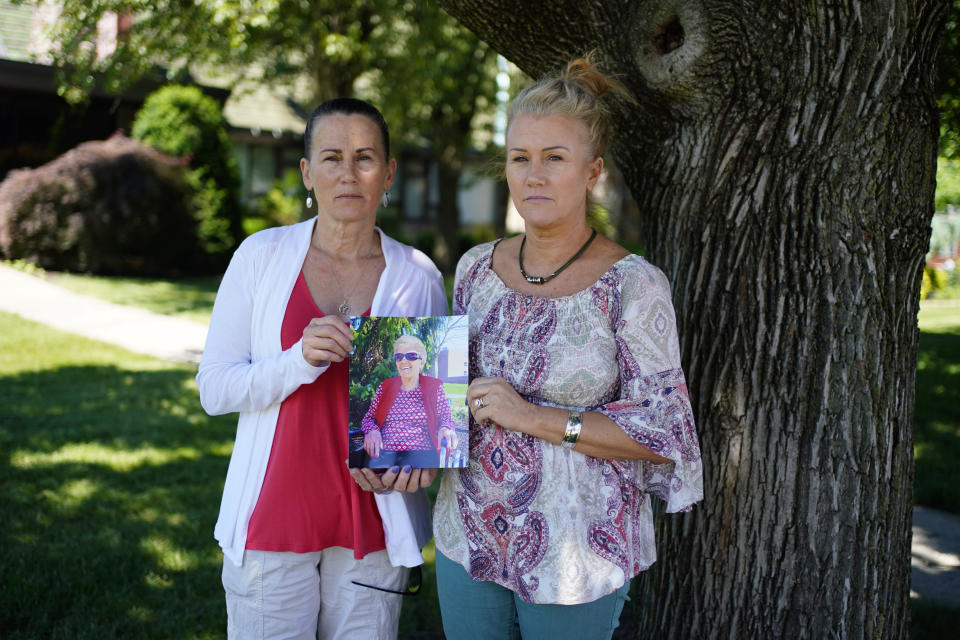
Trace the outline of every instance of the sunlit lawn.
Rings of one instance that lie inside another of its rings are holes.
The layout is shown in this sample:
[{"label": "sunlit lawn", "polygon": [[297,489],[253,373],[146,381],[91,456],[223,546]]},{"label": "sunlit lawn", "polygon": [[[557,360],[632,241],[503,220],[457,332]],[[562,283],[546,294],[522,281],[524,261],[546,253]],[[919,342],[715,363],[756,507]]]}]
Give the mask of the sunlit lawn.
[{"label": "sunlit lawn", "polygon": [[218,588],[220,555],[210,536],[235,429],[231,418],[210,419],[199,410],[191,367],[159,361],[0,313],[0,516],[4,525],[0,529],[0,636],[7,638],[210,638],[222,636],[222,598]]},{"label": "sunlit lawn", "polygon": [[960,405],[960,303],[953,305],[923,306],[919,315],[920,337],[916,386],[915,424],[914,433],[916,461],[915,468],[915,503],[960,514]]},{"label": "sunlit lawn", "polygon": [[[52,329],[0,311],[0,519],[0,639],[221,638],[226,634],[220,570],[221,556],[212,535],[235,429],[235,416],[208,418],[200,409],[191,366],[166,363]],[[439,626],[431,544],[422,593],[406,598],[401,638],[437,638]]]},{"label": "sunlit lawn", "polygon": [[46,272],[45,279],[49,282],[68,289],[76,293],[95,297],[115,303],[139,307],[161,314],[177,316],[208,324],[220,277],[186,278],[174,280],[93,276]]}]

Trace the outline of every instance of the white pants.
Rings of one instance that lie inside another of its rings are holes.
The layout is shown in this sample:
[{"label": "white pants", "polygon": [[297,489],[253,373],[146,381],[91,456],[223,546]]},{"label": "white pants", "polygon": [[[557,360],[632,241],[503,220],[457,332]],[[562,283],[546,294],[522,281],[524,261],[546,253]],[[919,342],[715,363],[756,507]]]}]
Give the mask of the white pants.
[{"label": "white pants", "polygon": [[296,639],[300,640],[357,639],[396,640],[402,596],[356,585],[352,581],[403,592],[408,579],[409,568],[391,566],[386,550],[369,554],[361,560],[354,559],[352,550],[341,547],[332,547],[320,552],[308,553],[245,551],[243,566],[238,567],[225,557],[222,577],[226,598],[228,639],[236,640]]}]

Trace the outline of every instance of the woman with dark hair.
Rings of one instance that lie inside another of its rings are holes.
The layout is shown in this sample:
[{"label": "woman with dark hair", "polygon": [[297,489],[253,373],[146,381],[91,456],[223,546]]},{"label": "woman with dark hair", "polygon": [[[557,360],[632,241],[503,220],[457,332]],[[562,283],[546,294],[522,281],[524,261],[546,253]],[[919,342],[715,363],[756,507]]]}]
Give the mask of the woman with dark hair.
[{"label": "woman with dark hair", "polygon": [[318,106],[307,123],[300,166],[309,208],[316,202],[317,216],[299,224],[264,230],[247,238],[236,251],[220,285],[197,378],[202,405],[209,414],[241,413],[215,532],[224,554],[223,574],[230,638],[315,637],[332,638],[396,638],[402,591],[410,568],[424,562],[419,550],[429,538],[429,502],[421,488],[433,481],[434,469],[395,469],[364,479],[376,495],[359,490],[346,466],[348,423],[348,361],[353,335],[346,321],[350,315],[405,316],[445,315],[448,311],[440,272],[425,255],[388,237],[375,224],[378,203],[386,204],[397,166],[389,154],[389,133],[378,109],[355,99],[336,99]]}]

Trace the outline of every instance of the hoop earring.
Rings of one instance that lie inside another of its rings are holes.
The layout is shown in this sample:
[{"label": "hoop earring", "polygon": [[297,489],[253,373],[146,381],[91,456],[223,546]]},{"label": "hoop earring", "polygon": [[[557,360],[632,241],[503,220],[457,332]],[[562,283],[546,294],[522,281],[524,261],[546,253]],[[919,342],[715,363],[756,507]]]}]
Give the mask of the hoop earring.
[{"label": "hoop earring", "polygon": [[308,194],[305,201],[306,208],[310,209],[311,208],[312,208],[313,203],[312,192],[308,190]]},{"label": "hoop earring", "polygon": [[386,190],[383,194],[381,199],[382,205],[385,208],[389,206],[390,198],[390,192]]}]

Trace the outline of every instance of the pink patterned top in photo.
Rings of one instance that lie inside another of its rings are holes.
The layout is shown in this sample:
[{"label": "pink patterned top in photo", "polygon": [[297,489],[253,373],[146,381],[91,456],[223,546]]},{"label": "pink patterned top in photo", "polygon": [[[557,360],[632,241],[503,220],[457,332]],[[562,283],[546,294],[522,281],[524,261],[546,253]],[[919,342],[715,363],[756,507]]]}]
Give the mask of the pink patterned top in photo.
[{"label": "pink patterned top in photo", "polygon": [[[382,384],[377,390],[368,410],[362,421],[362,429],[365,434],[376,429],[381,430],[382,448],[389,451],[429,450],[433,448],[428,428],[428,423],[421,386],[409,391],[400,389],[388,413],[382,428],[378,427],[374,418],[383,394]],[[436,404],[438,416],[438,430],[444,428],[455,429],[451,416],[450,405],[442,386],[438,386],[436,394]]]}]

